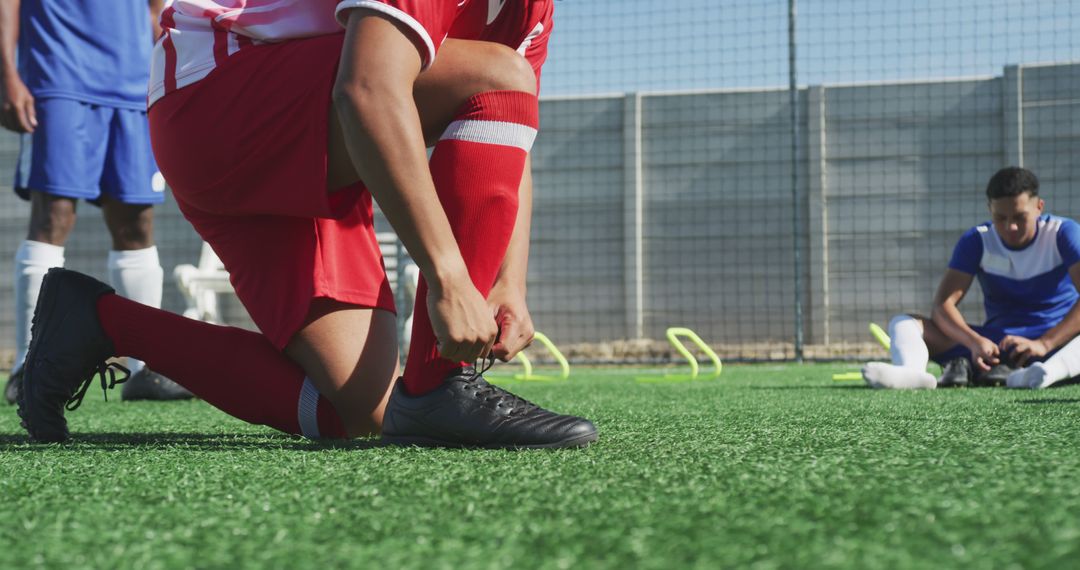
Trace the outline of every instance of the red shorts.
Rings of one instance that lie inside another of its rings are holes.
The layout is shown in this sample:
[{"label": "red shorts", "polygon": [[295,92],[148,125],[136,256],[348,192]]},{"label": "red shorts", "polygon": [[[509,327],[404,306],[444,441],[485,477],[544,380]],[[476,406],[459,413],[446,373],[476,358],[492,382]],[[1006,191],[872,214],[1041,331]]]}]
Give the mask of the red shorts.
[{"label": "red shorts", "polygon": [[329,298],[360,306],[394,311],[394,303],[374,230],[371,197],[361,183],[327,194],[327,122],[343,34],[250,47],[233,55],[201,81],[161,98],[149,112],[152,142],[157,161],[184,215],[223,261],[235,290],[257,326],[279,348],[283,348],[304,323],[312,298]]}]

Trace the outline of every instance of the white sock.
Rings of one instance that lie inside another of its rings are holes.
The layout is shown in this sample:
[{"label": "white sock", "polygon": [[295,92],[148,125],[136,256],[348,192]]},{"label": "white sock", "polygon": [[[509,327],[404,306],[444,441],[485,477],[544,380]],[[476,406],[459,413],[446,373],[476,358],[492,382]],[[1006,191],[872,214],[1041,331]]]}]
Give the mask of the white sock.
[{"label": "white sock", "polygon": [[904,367],[882,362],[869,362],[862,368],[862,375],[868,386],[878,389],[936,389],[937,382],[935,377],[926,371],[910,367]]},{"label": "white sock", "polygon": [[1054,382],[1048,382],[1049,378],[1045,364],[1037,362],[1028,367],[1020,368],[1011,372],[1007,377],[1006,384],[1007,388],[1032,389],[1038,389],[1047,387]]},{"label": "white sock", "polygon": [[892,359],[892,363],[897,366],[925,371],[929,361],[929,355],[928,348],[923,338],[923,328],[917,320],[909,315],[896,315],[888,324],[888,331],[891,341],[890,355]]},{"label": "white sock", "polygon": [[1051,357],[1042,364],[1046,372],[1046,385],[1040,387],[1045,387],[1058,382],[1080,375],[1080,337],[1076,337],[1067,343]]},{"label": "white sock", "polygon": [[32,319],[42,281],[45,274],[50,267],[64,267],[64,247],[35,241],[24,240],[17,249],[14,258],[14,281],[16,350],[13,371],[17,370],[23,365],[30,342]]},{"label": "white sock", "polygon": [[867,363],[862,370],[863,377],[869,387],[880,389],[936,389],[936,379],[925,370],[929,360],[929,352],[922,336],[922,328],[916,319],[906,314],[894,317],[889,323],[888,331],[891,341],[890,353],[893,363],[873,362]]},{"label": "white sock", "polygon": [[[107,268],[110,283],[120,295],[137,302],[157,308],[161,307],[163,282],[163,273],[156,246],[152,246],[146,249],[121,251],[113,250],[108,253]],[[133,375],[145,368],[145,363],[136,359],[128,358],[128,367]]]}]

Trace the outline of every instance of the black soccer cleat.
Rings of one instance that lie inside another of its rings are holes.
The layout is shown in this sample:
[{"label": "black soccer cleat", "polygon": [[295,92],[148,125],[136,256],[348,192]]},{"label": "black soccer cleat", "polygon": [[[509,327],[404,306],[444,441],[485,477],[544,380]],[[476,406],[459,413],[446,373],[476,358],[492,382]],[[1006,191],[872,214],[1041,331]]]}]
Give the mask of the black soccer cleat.
[{"label": "black soccer cleat", "polygon": [[597,428],[589,421],[579,417],[558,414],[544,409],[486,381],[474,367],[469,366],[454,371],[439,388],[420,396],[409,396],[402,381],[398,381],[392,392],[384,417],[382,442],[389,444],[434,447],[505,448],[511,449],[584,447],[598,438]]},{"label": "black soccer cleat", "polygon": [[987,371],[974,374],[972,381],[973,385],[979,387],[1001,387],[1006,386],[1008,376],[1014,371],[1018,369],[1008,354],[1003,352],[1000,356],[1000,362]]},{"label": "black soccer cleat", "polygon": [[39,442],[63,442],[69,437],[64,411],[78,408],[95,374],[100,376],[103,389],[113,387],[127,378],[116,378],[116,370],[126,373],[126,368],[106,361],[115,354],[113,344],[105,335],[98,319],[96,306],[99,296],[115,292],[111,287],[83,274],[60,268],[51,268],[44,277],[34,313],[29,350],[23,369],[23,385],[18,398],[18,412],[32,440]]},{"label": "black soccer cleat", "polygon": [[5,386],[4,397],[8,404],[16,404],[20,390],[22,385],[23,367],[20,368],[11,373]]},{"label": "black soccer cleat", "polygon": [[973,375],[970,361],[965,357],[958,357],[946,363],[943,369],[943,374],[939,377],[937,385],[940,388],[965,387],[970,384]]},{"label": "black soccer cleat", "polygon": [[124,383],[121,394],[122,401],[150,400],[162,401],[192,399],[194,395],[188,390],[174,381],[145,367],[134,374]]}]

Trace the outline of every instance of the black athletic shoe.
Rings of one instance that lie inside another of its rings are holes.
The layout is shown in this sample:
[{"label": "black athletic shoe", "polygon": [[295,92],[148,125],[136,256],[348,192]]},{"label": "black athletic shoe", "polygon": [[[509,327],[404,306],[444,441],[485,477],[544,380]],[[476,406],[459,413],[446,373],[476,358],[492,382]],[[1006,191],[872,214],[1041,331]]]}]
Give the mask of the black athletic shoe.
[{"label": "black athletic shoe", "polygon": [[5,387],[4,396],[8,404],[15,404],[17,401],[19,393],[21,389],[23,372],[23,368],[21,366],[19,369],[11,373]]},{"label": "black athletic shoe", "polygon": [[406,394],[403,381],[399,381],[393,390],[385,413],[382,440],[387,444],[450,447],[505,448],[548,448],[583,447],[597,439],[597,430],[590,421],[578,417],[553,413],[489,383],[472,367],[465,367],[452,373],[439,388],[420,396]]},{"label": "black athletic shoe", "polygon": [[944,388],[955,387],[965,387],[970,384],[973,377],[971,363],[966,357],[959,357],[950,361],[944,366],[942,375],[938,380],[938,387]]},{"label": "black athletic shoe", "polygon": [[[99,375],[104,390],[126,380],[126,368],[106,360],[115,354],[113,344],[104,334],[97,316],[96,306],[99,296],[113,292],[112,288],[86,275],[59,268],[51,268],[44,277],[33,319],[30,345],[23,371],[23,385],[18,398],[18,412],[32,440],[40,442],[63,442],[69,437],[64,411],[78,408],[95,374]],[[115,370],[120,370],[125,376],[118,379]]]},{"label": "black athletic shoe", "polygon": [[976,373],[972,380],[972,385],[980,387],[1001,387],[1005,386],[1009,374],[1017,369],[1012,360],[1008,355],[1003,353],[1000,358],[1000,363],[992,367],[988,371]]},{"label": "black athletic shoe", "polygon": [[191,399],[195,396],[184,387],[164,376],[145,367],[133,375],[124,383],[120,397],[125,401],[148,400],[157,400],[161,401]]}]

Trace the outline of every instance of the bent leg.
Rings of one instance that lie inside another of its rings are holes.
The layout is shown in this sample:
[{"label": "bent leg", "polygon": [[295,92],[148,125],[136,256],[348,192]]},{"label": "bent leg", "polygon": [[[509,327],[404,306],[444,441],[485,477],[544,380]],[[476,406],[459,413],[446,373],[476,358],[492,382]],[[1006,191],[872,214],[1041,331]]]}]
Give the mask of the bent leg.
[{"label": "bent leg", "polygon": [[925,370],[929,360],[929,350],[924,339],[926,320],[916,316],[903,314],[895,316],[889,323],[888,331],[891,341],[890,353],[892,360],[891,364],[876,362],[868,363],[863,370],[863,377],[871,388],[909,389],[930,389],[936,387],[936,379]]},{"label": "bent leg", "polygon": [[[489,42],[446,39],[433,66],[419,76],[413,91],[427,146],[432,148],[468,99],[476,94],[493,91],[520,91],[535,94],[535,78],[526,60],[506,46]],[[360,181],[345,147],[343,130],[334,107],[330,105],[327,166],[327,191],[334,191]]]},{"label": "bent leg", "polygon": [[306,374],[300,367],[275,348],[263,335],[240,329],[201,322],[138,303],[114,294],[106,294],[98,299],[97,312],[103,332],[112,342],[117,355],[135,357],[147,362],[152,368],[167,375],[204,400],[233,417],[252,423],[266,425],[287,433],[316,437],[340,438],[347,437],[341,421],[329,401],[305,387]]},{"label": "bent leg", "polygon": [[[501,265],[516,221],[518,188],[537,127],[537,104],[533,71],[522,57],[508,47],[486,42],[448,41],[435,65],[418,78],[414,94],[427,141],[436,145],[429,162],[435,187],[475,286],[484,296],[489,291]],[[426,282],[422,277],[417,290],[410,349],[404,379],[408,392],[418,395],[436,388],[450,371],[464,364],[441,359],[426,308]],[[341,188],[356,179],[344,149],[343,133],[335,115],[331,117],[328,189]],[[446,130],[452,122],[457,128]]]}]

